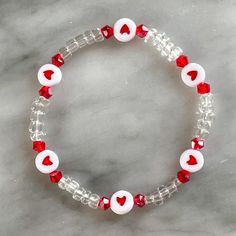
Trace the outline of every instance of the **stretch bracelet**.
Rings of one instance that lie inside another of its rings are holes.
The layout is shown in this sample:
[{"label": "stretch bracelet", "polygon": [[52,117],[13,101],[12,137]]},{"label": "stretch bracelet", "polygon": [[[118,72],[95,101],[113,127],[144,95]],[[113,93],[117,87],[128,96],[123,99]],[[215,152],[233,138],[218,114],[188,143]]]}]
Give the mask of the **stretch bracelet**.
[{"label": "stretch bracelet", "polygon": [[[64,47],[60,48],[57,54],[52,57],[51,64],[46,64],[41,67],[38,72],[38,81],[42,86],[39,91],[39,95],[33,102],[31,109],[30,125],[29,127],[30,137],[33,143],[33,149],[38,153],[35,160],[35,164],[38,170],[44,174],[48,174],[52,183],[57,183],[60,189],[68,191],[74,199],[92,208],[105,210],[110,209],[115,213],[121,215],[128,213],[134,206],[141,207],[151,204],[161,205],[167,199],[177,192],[180,185],[186,183],[190,180],[190,174],[198,171],[204,166],[204,159],[200,149],[202,149],[208,136],[210,128],[215,116],[214,110],[213,97],[210,91],[210,85],[205,82],[205,71],[202,66],[196,63],[190,63],[188,57],[184,55],[180,47],[175,46],[170,40],[164,32],[160,32],[155,29],[150,29],[142,24],[137,26],[133,21],[127,18],[122,18],[115,23],[113,27],[107,25],[102,28],[87,31],[68,41]],[[187,86],[196,88],[197,93],[199,96],[199,103],[197,113],[197,122],[191,142],[191,147],[180,155],[180,164],[181,168],[174,177],[166,184],[156,188],[154,191],[148,194],[140,194],[133,195],[127,191],[123,190],[117,191],[110,197],[100,196],[84,188],[80,184],[70,177],[65,175],[58,169],[59,165],[59,159],[56,153],[50,150],[46,149],[44,123],[43,119],[46,113],[52,93],[51,88],[61,82],[62,74],[60,68],[78,50],[86,46],[109,39],[113,37],[120,42],[128,42],[137,36],[159,51],[162,56],[167,58],[167,60],[181,70],[181,77],[183,81]]]}]

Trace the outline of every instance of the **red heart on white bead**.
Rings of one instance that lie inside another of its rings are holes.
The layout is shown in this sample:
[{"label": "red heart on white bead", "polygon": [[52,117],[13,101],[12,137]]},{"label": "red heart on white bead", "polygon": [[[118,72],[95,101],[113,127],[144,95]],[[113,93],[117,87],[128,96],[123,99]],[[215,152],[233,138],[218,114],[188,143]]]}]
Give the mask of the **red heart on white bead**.
[{"label": "red heart on white bead", "polygon": [[51,87],[59,83],[60,83],[62,76],[61,70],[56,66],[52,64],[45,64],[39,69],[38,74],[38,79],[41,85],[49,87]]},{"label": "red heart on white bead", "polygon": [[124,197],[117,197],[116,200],[122,207],[125,203],[126,201],[126,196],[122,196]]},{"label": "red heart on white bead", "polygon": [[189,160],[187,162],[188,165],[194,165],[198,164],[196,159],[193,155],[189,155]]},{"label": "red heart on white bead", "polygon": [[120,32],[122,34],[127,33],[125,34],[130,34],[130,31],[128,26],[126,25],[128,24],[125,24],[121,27]]},{"label": "red heart on white bead", "polygon": [[203,67],[196,63],[189,63],[182,69],[181,73],[181,77],[184,83],[189,86],[192,87],[194,87],[201,83],[205,80],[205,69],[204,71]]},{"label": "red heart on white bead", "polygon": [[134,199],[132,195],[128,192],[124,190],[122,190],[115,192],[111,197],[110,202],[110,206],[112,211],[117,214],[122,215],[128,213],[133,207],[134,203]]},{"label": "red heart on white bead", "polygon": [[58,168],[59,164],[59,160],[58,157],[53,151],[49,150],[44,150],[37,155],[35,159],[35,164],[38,170],[43,173],[46,174],[48,174],[54,171]]},{"label": "red heart on white bead", "polygon": [[180,164],[182,168],[182,169],[186,170],[190,172],[196,172],[198,171],[203,167],[204,163],[204,159],[202,153],[200,151],[192,149],[187,149],[189,150],[184,151],[180,157]]},{"label": "red heart on white bead", "polygon": [[198,74],[198,73],[195,69],[194,71],[190,71],[186,74],[190,76],[192,81],[194,81],[196,78]]},{"label": "red heart on white bead", "polygon": [[54,163],[50,160],[50,156],[46,156],[43,160],[42,163],[43,165],[48,166],[52,165]]},{"label": "red heart on white bead", "polygon": [[51,70],[47,70],[43,72],[45,77],[49,80],[53,79],[52,78],[52,74],[53,74],[55,73]]},{"label": "red heart on white bead", "polygon": [[123,42],[127,42],[131,40],[135,37],[136,33],[136,24],[131,19],[125,18],[121,18],[123,19],[120,19],[115,23],[113,28],[114,36],[118,41]]}]

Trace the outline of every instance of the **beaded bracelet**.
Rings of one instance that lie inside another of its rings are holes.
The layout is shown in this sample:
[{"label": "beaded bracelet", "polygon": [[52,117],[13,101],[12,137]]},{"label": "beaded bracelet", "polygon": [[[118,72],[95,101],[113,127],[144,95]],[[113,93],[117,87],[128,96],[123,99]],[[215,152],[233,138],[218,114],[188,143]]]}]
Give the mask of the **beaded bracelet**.
[{"label": "beaded bracelet", "polygon": [[[190,179],[190,173],[197,172],[203,167],[204,161],[203,156],[199,150],[203,148],[214,118],[213,96],[210,92],[210,85],[205,82],[205,71],[199,64],[193,63],[189,63],[187,56],[183,55],[181,48],[175,46],[165,34],[157,31],[156,29],[149,29],[142,24],[138,26],[131,20],[127,18],[122,18],[115,23],[113,28],[107,25],[100,29],[91,30],[79,35],[73,39],[67,42],[65,47],[60,48],[58,54],[52,57],[52,63],[44,65],[38,70],[38,78],[39,82],[42,86],[39,92],[39,96],[33,102],[31,109],[30,125],[29,127],[30,137],[33,142],[33,148],[38,154],[36,157],[35,162],[37,169],[44,174],[49,174],[52,183],[57,183],[59,188],[67,191],[72,194],[74,199],[94,209],[98,208],[104,210],[111,209],[114,213],[122,215],[129,212],[134,206],[142,207],[149,204],[153,204],[160,205],[174,193],[177,192],[178,188],[181,184],[187,183]],[[110,197],[101,197],[80,186],[79,183],[68,176],[64,176],[61,171],[57,169],[59,165],[59,160],[57,155],[53,151],[47,150],[44,140],[45,135],[43,119],[46,109],[49,104],[49,100],[52,95],[51,88],[60,82],[62,77],[60,67],[79,49],[97,42],[101,42],[113,36],[120,42],[127,42],[131,40],[136,36],[144,39],[144,42],[150,44],[171,62],[175,61],[177,67],[182,68],[181,73],[181,78],[186,85],[192,87],[196,87],[200,98],[197,114],[197,123],[191,143],[191,148],[183,152],[180,158],[180,163],[181,169],[171,181],[164,185],[155,189],[155,191],[146,195],[142,194],[132,195],[128,192],[123,190],[118,191]]]}]

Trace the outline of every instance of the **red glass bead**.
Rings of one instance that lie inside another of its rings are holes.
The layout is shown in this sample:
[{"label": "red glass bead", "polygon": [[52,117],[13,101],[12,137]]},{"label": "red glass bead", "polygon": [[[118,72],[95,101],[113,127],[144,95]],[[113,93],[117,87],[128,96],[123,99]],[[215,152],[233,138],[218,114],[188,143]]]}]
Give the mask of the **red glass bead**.
[{"label": "red glass bead", "polygon": [[182,183],[187,183],[190,179],[190,172],[186,170],[182,170],[178,172],[177,175],[178,180]]},{"label": "red glass bead", "polygon": [[106,39],[108,39],[113,36],[113,28],[108,25],[104,26],[102,29],[101,27],[101,32]]},{"label": "red glass bead", "polygon": [[98,208],[99,208],[105,211],[106,210],[110,208],[110,199],[106,197],[102,197],[99,201],[98,204]]},{"label": "red glass bead", "polygon": [[39,95],[45,97],[47,99],[48,99],[52,96],[51,92],[51,88],[46,86],[43,86],[39,91]]},{"label": "red glass bead", "polygon": [[188,61],[188,57],[184,55],[180,55],[176,60],[176,65],[179,67],[185,67],[189,62]]},{"label": "red glass bead", "polygon": [[134,196],[134,204],[139,207],[141,207],[145,206],[145,196],[141,194],[136,194],[138,195]]},{"label": "red glass bead", "polygon": [[203,148],[204,146],[204,140],[197,138],[195,138],[191,140],[191,147],[196,150],[199,150]]},{"label": "red glass bead", "polygon": [[45,142],[41,141],[34,141],[33,144],[33,150],[34,150],[39,153],[45,150],[46,147]]},{"label": "red glass bead", "polygon": [[53,64],[58,67],[62,66],[64,64],[64,60],[61,55],[62,54],[58,54],[54,55],[51,59],[52,61],[52,65]]},{"label": "red glass bead", "polygon": [[62,177],[63,176],[61,172],[61,171],[56,170],[54,171],[49,174],[51,182],[54,183],[58,183]]},{"label": "red glass bead", "polygon": [[147,34],[149,30],[145,25],[141,24],[142,25],[137,26],[136,31],[136,35],[141,38],[144,38]]},{"label": "red glass bead", "polygon": [[210,92],[210,84],[206,83],[201,83],[197,85],[197,92],[200,94],[206,94]]}]

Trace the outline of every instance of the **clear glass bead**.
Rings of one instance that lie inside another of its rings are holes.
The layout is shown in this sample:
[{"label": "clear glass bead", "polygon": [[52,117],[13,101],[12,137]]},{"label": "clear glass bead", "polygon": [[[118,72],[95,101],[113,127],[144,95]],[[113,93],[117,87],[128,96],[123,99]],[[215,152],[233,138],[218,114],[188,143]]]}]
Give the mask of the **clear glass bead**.
[{"label": "clear glass bead", "polygon": [[197,128],[200,129],[204,129],[209,131],[211,126],[211,122],[203,120],[204,119],[199,119],[197,122]]},{"label": "clear glass bead", "polygon": [[88,204],[91,193],[92,192],[85,189],[85,193],[83,195],[81,199],[81,203],[85,205]]},{"label": "clear glass bead", "polygon": [[71,54],[72,54],[78,50],[79,49],[79,45],[78,45],[77,41],[76,41],[73,39],[71,40],[66,43],[66,48],[68,52],[69,50]]},{"label": "clear glass bead", "polygon": [[36,111],[32,111],[30,115],[30,120],[32,121],[36,121],[37,120],[42,122],[45,114],[46,113],[42,110],[38,110]]},{"label": "clear glass bead", "polygon": [[209,130],[203,129],[195,128],[194,132],[193,137],[195,137],[205,140],[208,138],[209,134]]},{"label": "clear glass bead", "polygon": [[102,34],[100,29],[98,27],[95,31],[94,29],[93,32],[94,38],[96,42],[100,42],[104,41],[104,37],[103,34]]},{"label": "clear glass bead", "polygon": [[183,52],[181,48],[179,47],[173,47],[171,51],[168,56],[168,61],[171,61],[169,62],[174,61],[183,53]]},{"label": "clear glass bead", "polygon": [[67,184],[66,187],[66,191],[70,192],[72,195],[76,190],[77,189],[78,189],[80,185],[79,186],[79,182],[78,184],[75,180],[73,180]]},{"label": "clear glass bead", "polygon": [[90,31],[85,31],[83,35],[83,36],[87,43],[89,45],[93,44],[95,42],[94,38],[92,34],[92,31],[88,30]]},{"label": "clear glass bead", "polygon": [[68,176],[63,176],[58,183],[58,187],[63,190],[66,190],[66,186],[73,180]]},{"label": "clear glass bead", "polygon": [[161,52],[161,55],[164,56],[168,56],[170,54],[171,50],[174,45],[173,43],[169,42],[163,49]]},{"label": "clear glass bead", "polygon": [[44,123],[40,122],[37,120],[35,121],[31,121],[29,127],[29,132],[32,133],[38,133],[43,131]]},{"label": "clear glass bead", "polygon": [[88,206],[94,209],[96,209],[98,207],[98,203],[100,199],[99,195],[95,194],[91,194],[89,198]]},{"label": "clear glass bead", "polygon": [[86,46],[87,44],[87,43],[83,35],[84,34],[81,34],[76,37],[75,38],[76,42],[77,41],[79,48],[82,48]]},{"label": "clear glass bead", "polygon": [[144,42],[151,45],[155,46],[157,43],[155,36],[157,35],[157,30],[153,28],[154,29],[150,29],[148,33],[144,39]]},{"label": "clear glass bead", "polygon": [[42,132],[33,132],[35,133],[30,133],[30,139],[33,141],[38,141],[43,140],[46,135],[46,133]]},{"label": "clear glass bead", "polygon": [[82,187],[80,187],[76,189],[72,197],[74,197],[72,198],[78,201],[81,201],[81,199],[84,195],[86,192],[86,190]]},{"label": "clear glass bead", "polygon": [[72,55],[72,53],[65,48],[67,47],[64,47],[60,48],[58,52],[59,52],[59,53],[62,57],[64,61],[68,60]]},{"label": "clear glass bead", "polygon": [[41,96],[39,97],[37,97],[33,102],[31,108],[32,111],[36,111],[40,110],[44,111],[45,108],[50,104],[49,100]]},{"label": "clear glass bead", "polygon": [[213,97],[213,96],[210,92],[209,94],[205,94],[200,96],[200,104],[205,105],[213,105],[214,102]]}]

